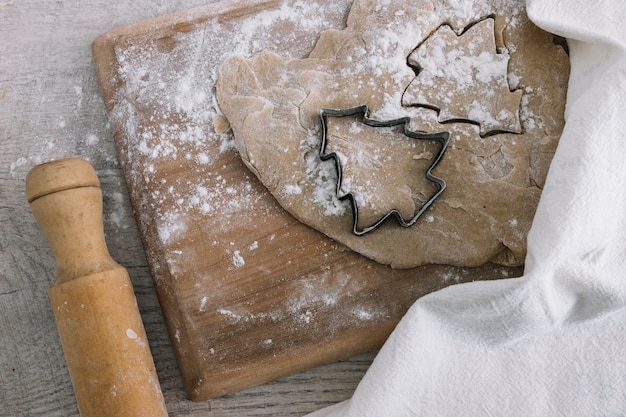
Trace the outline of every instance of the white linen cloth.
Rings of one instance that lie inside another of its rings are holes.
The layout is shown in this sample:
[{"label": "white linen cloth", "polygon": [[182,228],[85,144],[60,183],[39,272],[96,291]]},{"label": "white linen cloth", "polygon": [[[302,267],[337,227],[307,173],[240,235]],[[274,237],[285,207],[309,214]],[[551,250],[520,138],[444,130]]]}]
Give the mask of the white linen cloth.
[{"label": "white linen cloth", "polygon": [[571,70],[566,110],[566,124],[550,170],[529,237],[525,273],[521,278],[456,285],[420,298],[406,314],[377,356],[351,399],[309,415],[313,417],[490,416],[626,416],[626,0],[527,0],[528,17],[543,29],[567,38],[570,50]]}]

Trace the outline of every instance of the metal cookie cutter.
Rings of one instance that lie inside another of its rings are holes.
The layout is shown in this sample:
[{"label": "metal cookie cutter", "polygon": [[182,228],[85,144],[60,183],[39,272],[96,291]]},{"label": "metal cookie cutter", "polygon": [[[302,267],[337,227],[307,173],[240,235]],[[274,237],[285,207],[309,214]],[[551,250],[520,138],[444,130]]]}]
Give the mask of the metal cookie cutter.
[{"label": "metal cookie cutter", "polygon": [[427,179],[438,185],[438,190],[424,203],[413,217],[406,221],[396,209],[390,211],[375,223],[361,230],[358,229],[358,208],[353,194],[349,193],[338,198],[350,200],[353,214],[353,233],[358,236],[364,235],[376,229],[391,216],[395,217],[399,224],[404,227],[411,227],[446,188],[446,184],[444,180],[433,175],[432,171],[441,160],[448,145],[450,136],[449,132],[442,132],[430,134],[420,133],[409,130],[410,117],[405,117],[388,121],[377,121],[367,117],[368,109],[366,105],[342,109],[321,108],[320,113],[323,133],[320,154],[322,160],[334,159],[337,169],[338,177],[336,190],[338,196],[342,182],[342,165],[336,152],[326,153],[327,137],[327,117],[341,117],[362,114],[362,122],[368,126],[377,127],[390,127],[403,125],[403,134],[412,139],[436,141],[441,143],[441,148],[430,167],[424,172]]}]

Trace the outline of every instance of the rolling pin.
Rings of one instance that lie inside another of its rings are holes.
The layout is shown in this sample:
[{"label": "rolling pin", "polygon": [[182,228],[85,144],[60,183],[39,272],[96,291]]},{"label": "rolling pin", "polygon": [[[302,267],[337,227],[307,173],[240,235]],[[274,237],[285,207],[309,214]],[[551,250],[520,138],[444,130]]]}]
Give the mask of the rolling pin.
[{"label": "rolling pin", "polygon": [[54,161],[34,167],[28,174],[26,180],[26,194],[33,213],[48,239],[54,255],[57,268],[55,280],[49,290],[50,299],[81,417],[167,417],[167,412],[143,325],[130,279],[126,270],[111,258],[105,242],[102,219],[102,195],[98,178],[92,166],[85,160],[73,158]]}]

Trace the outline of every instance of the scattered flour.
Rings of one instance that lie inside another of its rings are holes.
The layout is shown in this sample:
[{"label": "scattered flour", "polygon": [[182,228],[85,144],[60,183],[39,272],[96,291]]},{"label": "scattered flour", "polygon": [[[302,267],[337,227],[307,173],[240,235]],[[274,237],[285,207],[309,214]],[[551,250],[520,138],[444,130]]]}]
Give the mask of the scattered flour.
[{"label": "scattered flour", "polygon": [[[120,128],[129,142],[127,153],[120,156],[135,184],[156,186],[153,193],[140,196],[150,209],[150,216],[141,218],[144,224],[155,222],[161,244],[167,249],[172,249],[181,235],[196,226],[197,214],[209,218],[217,216],[226,223],[257,203],[258,199],[250,183],[238,184],[236,189],[229,179],[213,175],[211,168],[217,156],[234,150],[232,132],[216,133],[213,129],[213,121],[222,115],[210,90],[216,79],[215,69],[206,69],[206,62],[214,62],[216,56],[222,57],[226,51],[250,55],[267,46],[267,42],[285,42],[284,50],[291,50],[299,35],[294,34],[294,39],[265,39],[264,29],[279,20],[292,23],[316,34],[326,25],[336,27],[332,22],[308,18],[320,14],[315,5],[297,1],[295,11],[285,8],[259,13],[255,19],[247,19],[233,33],[239,34],[220,45],[208,41],[223,23],[208,21],[201,30],[172,41],[181,43],[173,53],[166,53],[153,46],[145,49],[130,47],[116,49],[120,73],[125,83],[125,89],[118,98],[119,103],[111,114],[113,128]],[[291,317],[304,324],[315,324],[315,311],[307,306],[318,304],[325,308],[333,308],[345,293],[359,290],[359,278],[332,274],[333,283],[323,290],[312,284],[325,277],[303,277],[289,304],[278,306],[275,310],[253,314],[237,309],[217,309],[217,313],[232,322],[259,320],[279,321]],[[314,132],[307,142],[306,175],[315,183],[314,203],[322,205],[327,216],[342,215],[349,211],[349,204],[334,197],[337,175],[332,161],[320,162],[318,152],[319,132]],[[182,182],[169,178],[163,182],[156,181],[164,164],[176,164],[190,171],[192,180]],[[416,34],[390,34],[376,40],[376,48],[398,54],[405,35],[415,40]],[[226,249],[227,259],[236,269],[246,265],[242,250]],[[354,316],[356,320],[375,320],[378,313],[364,309],[355,309]],[[392,113],[399,104],[399,96],[390,97],[379,111]],[[172,250],[165,256],[181,258],[180,263],[190,261],[187,252]],[[182,62],[183,73],[171,74],[167,69],[174,64],[173,59]],[[285,186],[284,193],[298,195],[303,191],[298,184]],[[201,312],[207,311],[209,297],[203,296],[195,307]],[[157,110],[146,120],[138,109],[153,108]],[[96,146],[99,138],[95,134],[87,136],[85,143]],[[247,247],[251,251],[259,248],[259,242],[255,241]],[[268,346],[275,343],[270,337],[262,342]],[[176,328],[175,339],[180,343],[180,332]],[[276,236],[271,234],[266,241],[272,242]],[[459,21],[473,16],[457,16]],[[215,348],[209,348],[209,354],[215,354]],[[428,215],[426,221],[431,222],[435,219]],[[308,46],[304,43],[299,48],[306,50]],[[270,44],[279,52],[282,48]],[[379,61],[381,67],[387,63]]]},{"label": "scattered flour", "polygon": [[228,317],[231,320],[235,321],[239,321],[243,318],[241,317],[243,316],[236,314],[230,310],[224,309],[218,309],[217,312],[221,315]]},{"label": "scattered flour", "polygon": [[43,157],[39,156],[33,156],[31,157],[19,157],[16,161],[11,163],[9,167],[9,172],[12,178],[16,178],[21,171],[30,169],[32,166],[37,165],[43,162]]},{"label": "scattered flour", "polygon": [[204,312],[206,309],[206,305],[209,297],[205,296],[203,297],[202,297],[200,301],[199,310],[200,312]]},{"label": "scattered flour", "polygon": [[126,209],[124,196],[120,191],[115,191],[110,194],[110,198],[112,202],[108,215],[108,219],[114,224],[116,228],[121,229],[126,229],[131,226],[128,221],[129,215]]},{"label": "scattered flour", "polygon": [[92,146],[94,146],[98,144],[100,140],[98,136],[94,134],[89,134],[88,136],[87,134],[86,141],[87,145]]},{"label": "scattered flour", "polygon": [[232,262],[235,267],[240,268],[244,266],[245,265],[245,261],[239,250],[235,250],[232,257]]},{"label": "scattered flour", "polygon": [[373,318],[373,314],[370,312],[365,310],[359,309],[358,309],[353,313],[361,320],[370,320]]},{"label": "scattered flour", "polygon": [[284,187],[284,193],[286,194],[293,195],[297,195],[302,194],[302,189],[300,186],[293,184],[289,184]]}]

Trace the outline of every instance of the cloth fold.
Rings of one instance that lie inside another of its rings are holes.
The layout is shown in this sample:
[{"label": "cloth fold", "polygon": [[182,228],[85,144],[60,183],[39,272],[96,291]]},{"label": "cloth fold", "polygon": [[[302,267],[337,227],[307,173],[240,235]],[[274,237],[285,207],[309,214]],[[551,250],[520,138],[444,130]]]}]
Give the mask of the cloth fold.
[{"label": "cloth fold", "polygon": [[513,279],[477,282],[452,286],[419,299],[410,309],[382,348],[350,400],[313,413],[308,417],[371,416],[626,416],[626,192],[626,100],[626,6],[622,0],[526,0],[529,19],[544,29],[567,39],[570,53],[571,71],[566,109],[566,124],[552,163],[528,239],[528,251],[524,276]]}]

